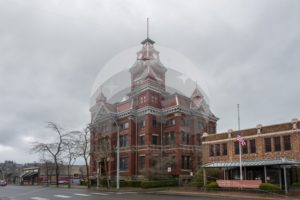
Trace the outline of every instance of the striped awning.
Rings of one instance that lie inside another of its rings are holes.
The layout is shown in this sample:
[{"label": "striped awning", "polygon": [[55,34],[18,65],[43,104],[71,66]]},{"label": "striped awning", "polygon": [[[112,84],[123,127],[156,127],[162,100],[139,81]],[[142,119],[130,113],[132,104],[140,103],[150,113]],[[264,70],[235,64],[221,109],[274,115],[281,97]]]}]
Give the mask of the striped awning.
[{"label": "striped awning", "polygon": [[21,175],[22,178],[25,179],[29,177],[31,177],[39,174],[37,173],[39,172],[28,172],[26,173]]},{"label": "striped awning", "polygon": [[[243,167],[256,166],[261,166],[280,165],[300,165],[300,161],[291,159],[281,158],[283,159],[278,159],[270,160],[272,159],[266,160],[246,160],[242,161],[242,165]],[[227,162],[213,162],[202,165],[202,167],[207,168],[216,168],[220,167],[224,168],[238,167],[240,166],[240,162],[238,161],[231,161]]]}]

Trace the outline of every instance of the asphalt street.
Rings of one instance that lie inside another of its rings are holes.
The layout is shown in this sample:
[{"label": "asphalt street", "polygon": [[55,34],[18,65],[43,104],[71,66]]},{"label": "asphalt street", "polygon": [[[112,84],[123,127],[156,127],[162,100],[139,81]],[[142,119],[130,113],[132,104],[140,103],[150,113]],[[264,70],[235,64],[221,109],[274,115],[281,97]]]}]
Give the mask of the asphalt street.
[{"label": "asphalt street", "polygon": [[66,199],[85,200],[122,200],[126,199],[135,200],[154,200],[180,200],[205,200],[203,199],[212,200],[220,200],[224,199],[229,200],[231,199],[227,197],[222,198],[216,197],[185,196],[173,195],[156,194],[152,192],[106,192],[94,190],[82,189],[76,189],[58,188],[35,186],[19,186],[9,185],[5,187],[0,187],[0,200],[62,200]]}]

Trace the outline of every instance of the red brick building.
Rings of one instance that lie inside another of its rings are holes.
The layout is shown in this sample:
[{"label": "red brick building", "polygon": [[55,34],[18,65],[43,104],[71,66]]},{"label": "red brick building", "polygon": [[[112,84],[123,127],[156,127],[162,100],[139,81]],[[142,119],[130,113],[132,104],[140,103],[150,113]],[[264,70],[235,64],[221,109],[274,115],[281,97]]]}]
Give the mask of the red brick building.
[{"label": "red brick building", "polygon": [[[280,185],[282,189],[285,185],[284,176],[286,176],[286,182],[287,186],[300,180],[300,172],[297,168],[300,164],[300,123],[297,119],[293,119],[291,122],[265,126],[259,125],[255,128],[241,130],[240,134],[247,144],[241,148],[242,153],[243,179],[246,180],[262,180],[262,182],[269,182]],[[228,132],[210,135],[208,134],[203,134],[202,144],[203,162],[204,168],[218,168],[224,170],[224,179],[240,179],[239,158],[239,144],[236,138],[237,138],[238,131],[229,130]]]},{"label": "red brick building", "polygon": [[190,176],[191,172],[195,172],[201,164],[201,139],[204,132],[211,134],[216,133],[216,123],[218,119],[210,110],[208,105],[203,95],[197,87],[197,85],[190,98],[178,93],[170,93],[166,88],[165,81],[167,74],[167,69],[161,62],[159,58],[159,53],[154,47],[154,41],[148,38],[142,42],[142,48],[137,54],[137,59],[134,64],[130,69],[131,79],[131,91],[127,96],[126,100],[112,104],[108,102],[105,96],[102,92],[97,98],[96,103],[90,110],[92,119],[90,172],[92,176],[96,176],[98,170],[100,176],[105,174],[113,178],[116,174],[116,143],[117,127],[119,127],[120,133],[120,173],[121,179],[145,178],[169,176]]}]

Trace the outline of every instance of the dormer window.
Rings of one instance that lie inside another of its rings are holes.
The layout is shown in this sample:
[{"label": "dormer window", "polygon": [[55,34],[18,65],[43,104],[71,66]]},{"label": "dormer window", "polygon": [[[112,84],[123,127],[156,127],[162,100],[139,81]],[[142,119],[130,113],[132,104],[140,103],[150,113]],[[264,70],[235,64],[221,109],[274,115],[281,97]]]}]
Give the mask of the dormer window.
[{"label": "dormer window", "polygon": [[152,95],[154,96],[151,96],[151,102],[157,104],[158,102],[158,97],[156,95]]},{"label": "dormer window", "polygon": [[146,95],[142,95],[144,96],[140,96],[139,99],[139,103],[142,104],[146,103]]}]

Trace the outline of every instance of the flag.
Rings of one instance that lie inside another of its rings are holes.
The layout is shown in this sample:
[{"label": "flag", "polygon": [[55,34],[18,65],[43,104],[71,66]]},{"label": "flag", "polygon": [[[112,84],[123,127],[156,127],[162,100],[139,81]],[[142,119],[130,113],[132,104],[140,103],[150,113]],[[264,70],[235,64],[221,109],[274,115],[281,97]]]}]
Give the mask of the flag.
[{"label": "flag", "polygon": [[236,138],[239,143],[243,146],[247,145],[246,144],[245,140],[242,138],[240,134],[238,134],[237,138]]}]

